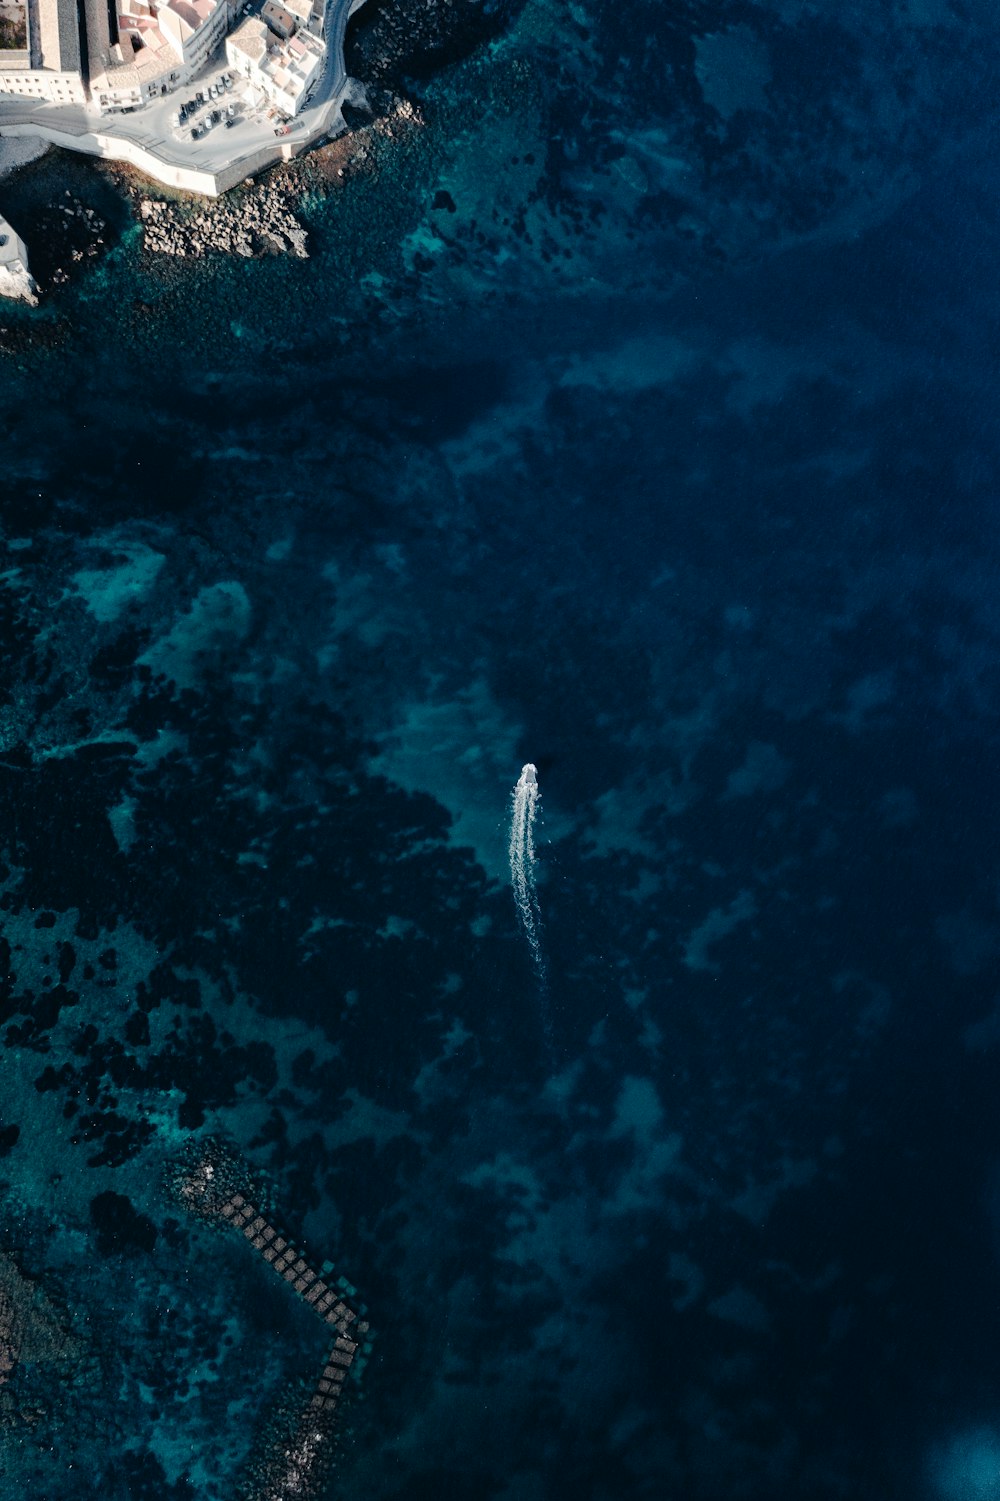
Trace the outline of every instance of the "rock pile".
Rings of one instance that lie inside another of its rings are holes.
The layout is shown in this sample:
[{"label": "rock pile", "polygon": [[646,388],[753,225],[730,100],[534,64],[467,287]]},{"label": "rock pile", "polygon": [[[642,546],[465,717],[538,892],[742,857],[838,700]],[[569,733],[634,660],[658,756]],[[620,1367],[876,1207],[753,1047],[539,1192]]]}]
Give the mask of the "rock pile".
[{"label": "rock pile", "polygon": [[215,252],[251,258],[276,253],[288,254],[303,259],[308,258],[307,233],[292,212],[284,195],[274,185],[266,184],[210,203],[193,217],[187,217],[181,209],[165,201],[142,198],[139,209],[144,232],[144,245],[148,251],[190,258],[199,258]]},{"label": "rock pile", "polygon": [[236,1192],[257,1193],[258,1197],[263,1197],[260,1187],[254,1184],[245,1164],[222,1138],[213,1136],[194,1143],[167,1166],[165,1183],[169,1194],[190,1213],[206,1222],[222,1227],[228,1223],[222,1211]]},{"label": "rock pile", "polygon": [[86,258],[96,256],[105,243],[106,222],[96,210],[88,207],[66,190],[62,202],[55,204],[41,227],[50,246],[58,246],[58,258],[61,263],[54,266],[47,279],[50,285],[61,285],[70,281],[71,273],[67,266],[80,263]]},{"label": "rock pile", "polygon": [[30,271],[23,262],[18,262],[19,269],[14,270],[10,264],[0,262],[0,296],[25,302],[31,306],[38,306],[37,285]]},{"label": "rock pile", "polygon": [[380,142],[400,144],[425,123],[420,109],[405,98],[386,91],[369,91],[364,103],[371,118],[368,123],[357,125],[284,168],[290,177],[297,175],[305,188],[314,193],[324,193],[357,176],[371,176],[379,171]]}]

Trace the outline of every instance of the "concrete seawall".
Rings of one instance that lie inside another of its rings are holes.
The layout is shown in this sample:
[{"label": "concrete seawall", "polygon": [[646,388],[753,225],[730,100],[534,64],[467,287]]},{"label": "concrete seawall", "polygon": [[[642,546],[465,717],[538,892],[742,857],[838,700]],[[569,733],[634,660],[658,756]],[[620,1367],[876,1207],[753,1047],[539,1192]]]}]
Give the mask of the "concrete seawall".
[{"label": "concrete seawall", "polygon": [[218,197],[246,178],[254,176],[275,163],[293,158],[310,144],[309,139],[293,143],[276,140],[273,146],[264,146],[228,164],[217,172],[174,164],[131,140],[94,131],[75,133],[35,121],[29,124],[10,123],[0,126],[0,135],[7,137],[39,137],[56,146],[106,159],[128,163],[155,181],[209,197]]}]

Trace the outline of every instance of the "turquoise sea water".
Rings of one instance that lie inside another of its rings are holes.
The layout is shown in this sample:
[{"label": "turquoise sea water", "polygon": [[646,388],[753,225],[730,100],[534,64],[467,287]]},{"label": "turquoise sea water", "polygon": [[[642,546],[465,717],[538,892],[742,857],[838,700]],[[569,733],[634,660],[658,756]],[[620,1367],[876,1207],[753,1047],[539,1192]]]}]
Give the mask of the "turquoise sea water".
[{"label": "turquoise sea water", "polygon": [[[468,1500],[1000,1497],[998,1055],[997,678],[995,24],[989,6],[918,0],[871,8],[784,3],[618,7],[534,1],[481,20],[444,11],[391,81],[420,101],[423,126],[372,144],[369,169],[306,204],[311,260],[149,262],[110,182],[89,166],[51,159],[0,190],[5,212],[32,214],[59,182],[109,209],[119,230],[109,254],[35,313],[4,308],[0,743],[1,1327],[20,1348],[0,1389],[0,1476],[10,1497],[208,1499],[253,1493],[254,1454],[280,1447],[273,1424],[307,1400],[328,1348],[316,1319],[244,1245],[187,1215],[169,1190],[171,1164],[213,1139],[242,1161],[288,1236],[355,1284],[377,1337],[342,1414],[328,1496]],[[535,881],[546,986],[519,924],[507,866],[511,791],[525,762],[538,766]],[[348,63],[376,70],[384,22],[373,11]]]}]

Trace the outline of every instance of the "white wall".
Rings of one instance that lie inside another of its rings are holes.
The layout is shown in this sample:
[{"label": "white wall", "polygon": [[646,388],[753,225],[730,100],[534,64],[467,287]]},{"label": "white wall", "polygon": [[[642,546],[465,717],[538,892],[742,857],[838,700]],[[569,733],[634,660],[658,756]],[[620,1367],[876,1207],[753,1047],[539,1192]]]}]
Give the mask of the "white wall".
[{"label": "white wall", "polygon": [[27,251],[24,243],[7,221],[0,217],[0,236],[5,242],[0,247],[0,296],[27,301],[33,304],[37,301],[35,284],[29,269]]}]

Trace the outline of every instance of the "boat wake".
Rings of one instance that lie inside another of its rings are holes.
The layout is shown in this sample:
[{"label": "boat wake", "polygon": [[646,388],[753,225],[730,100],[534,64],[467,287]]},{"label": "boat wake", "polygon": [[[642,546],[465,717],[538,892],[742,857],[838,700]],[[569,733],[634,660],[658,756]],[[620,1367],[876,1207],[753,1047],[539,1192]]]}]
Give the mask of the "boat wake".
[{"label": "boat wake", "polygon": [[541,921],[537,895],[535,873],[534,824],[540,799],[536,766],[526,763],[512,792],[509,855],[513,894],[520,922],[528,943],[535,972],[543,992],[547,983],[545,963],[540,937]]}]

